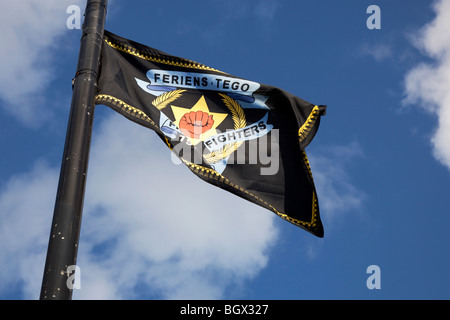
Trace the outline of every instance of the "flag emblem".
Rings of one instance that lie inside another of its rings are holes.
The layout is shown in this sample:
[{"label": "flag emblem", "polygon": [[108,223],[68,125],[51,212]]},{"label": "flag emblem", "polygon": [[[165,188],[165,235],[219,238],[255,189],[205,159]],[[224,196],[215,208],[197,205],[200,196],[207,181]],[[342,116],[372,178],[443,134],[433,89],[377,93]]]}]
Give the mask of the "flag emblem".
[{"label": "flag emblem", "polygon": [[[146,74],[149,81],[135,79],[139,87],[145,92],[154,97],[151,104],[160,112],[160,129],[172,145],[182,142],[188,145],[200,148],[199,144],[203,143],[201,149],[203,161],[212,166],[217,172],[222,173],[226,167],[230,156],[246,141],[260,138],[270,132],[273,126],[267,123],[269,109],[265,104],[267,97],[252,94],[261,86],[257,83],[247,81],[242,83],[232,78],[207,74],[196,74],[177,71],[175,72],[165,71],[162,75],[160,70],[149,70]],[[260,115],[256,122],[250,122],[242,105],[244,105],[247,111],[253,113],[253,118],[258,114]],[[203,90],[200,93],[196,85],[200,85]],[[233,88],[240,89],[240,93],[235,93]],[[190,159],[185,159],[195,163],[200,162]]]}]

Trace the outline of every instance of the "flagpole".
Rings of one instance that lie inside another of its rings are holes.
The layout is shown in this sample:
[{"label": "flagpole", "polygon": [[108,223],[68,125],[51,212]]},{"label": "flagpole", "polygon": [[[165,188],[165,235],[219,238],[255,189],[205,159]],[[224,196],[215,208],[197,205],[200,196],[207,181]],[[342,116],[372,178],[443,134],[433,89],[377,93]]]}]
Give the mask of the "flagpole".
[{"label": "flagpole", "polygon": [[89,154],[94,112],[94,100],[96,92],[99,64],[106,14],[107,0],[87,0],[76,75],[73,86],[73,93],[59,180],[43,278],[40,296],[40,300],[71,300],[73,288],[71,284],[72,273],[76,265],[78,244],[80,231]]}]

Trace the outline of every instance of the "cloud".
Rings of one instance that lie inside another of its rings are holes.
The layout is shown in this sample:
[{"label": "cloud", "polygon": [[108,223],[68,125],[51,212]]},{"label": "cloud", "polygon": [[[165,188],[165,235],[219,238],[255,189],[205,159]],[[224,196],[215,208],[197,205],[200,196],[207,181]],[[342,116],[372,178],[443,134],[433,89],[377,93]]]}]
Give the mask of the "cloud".
[{"label": "cloud", "polygon": [[321,214],[327,222],[328,226],[336,224],[337,219],[344,215],[361,208],[367,196],[364,192],[354,185],[349,170],[355,159],[362,157],[363,153],[361,148],[357,142],[352,142],[346,145],[334,145],[326,147],[309,154],[310,163],[319,197],[319,202]]},{"label": "cloud", "polygon": [[[245,283],[255,277],[267,266],[272,248],[277,244],[278,238],[274,214],[199,179],[183,165],[176,165],[171,162],[170,152],[157,136],[147,129],[137,125],[110,111],[111,116],[98,123],[94,131],[77,263],[81,270],[81,290],[75,290],[73,299],[132,299],[136,298],[181,299],[210,299],[239,298],[240,289],[245,290]],[[59,171],[39,161],[30,172],[17,175],[8,181],[0,194],[0,244],[0,263],[2,270],[0,277],[0,294],[6,294],[6,288],[18,286],[26,299],[36,299],[39,294]],[[357,142],[345,145],[333,146],[309,154],[322,212],[328,229],[336,224],[338,218],[361,207],[365,198],[364,193],[354,186],[347,168],[362,152]],[[304,245],[309,258],[317,255],[317,245]]]},{"label": "cloud", "polygon": [[[255,277],[267,266],[272,248],[277,244],[278,238],[274,214],[199,179],[184,166],[172,164],[169,151],[156,135],[147,129],[137,125],[110,111],[111,116],[95,124],[89,169],[77,264],[81,271],[81,290],[75,290],[73,299],[133,299],[137,298],[178,299],[212,299],[239,298],[240,290],[245,290],[245,283]],[[24,298],[36,299],[39,294],[59,171],[39,161],[31,171],[11,178],[0,193],[0,245],[0,265],[2,269],[0,276],[0,294],[5,295],[11,287],[18,287]],[[361,207],[365,196],[352,182],[347,166],[363,154],[356,142],[345,145],[329,147],[309,154],[322,212],[328,228],[336,223],[338,217]],[[304,247],[310,257],[317,255],[318,246]]]},{"label": "cloud", "polygon": [[66,11],[68,6],[74,4],[78,5],[83,1],[75,0],[48,0],[44,1],[32,0],[24,0],[22,1],[3,1],[0,6],[0,10],[4,13],[0,22],[0,28],[2,32],[2,44],[0,48],[0,67],[2,71],[0,75],[0,96],[5,103],[1,104],[6,112],[11,114],[27,125],[42,122],[49,113],[48,106],[45,112],[36,107],[44,106],[45,98],[41,93],[54,78],[53,58],[52,53],[57,39],[67,31],[66,22],[68,15]]},{"label": "cloud", "polygon": [[[202,181],[182,165],[176,165],[171,162],[170,152],[154,133],[115,114],[110,118],[104,120],[94,132],[77,263],[81,271],[81,290],[75,290],[73,299],[123,299],[146,298],[173,299],[218,299],[226,297],[227,291],[235,291],[259,273],[267,265],[271,248],[276,243],[278,234],[274,224],[276,217],[273,213]],[[17,175],[7,181],[0,193],[0,267],[0,295],[7,295],[10,288],[15,287],[27,299],[36,299],[39,295],[56,192],[59,171],[39,161],[30,172]]]},{"label": "cloud", "polygon": [[417,34],[412,36],[413,42],[418,49],[422,52],[424,56],[431,59],[431,62],[422,62],[415,66],[406,74],[404,83],[405,91],[405,98],[403,101],[404,105],[416,104],[432,114],[437,116],[438,120],[438,124],[431,141],[435,158],[449,169],[450,169],[450,84],[450,2],[446,1],[436,1],[433,6],[436,14],[435,18],[421,29]]},{"label": "cloud", "polygon": [[277,231],[274,226],[275,215],[268,211],[200,180],[183,165],[174,165],[171,160],[170,151],[154,133],[119,116],[115,116],[102,123],[94,138],[88,179],[86,202],[78,261],[84,279],[95,279],[94,281],[86,280],[81,290],[76,292],[76,297],[83,298],[106,298],[133,298],[139,288],[146,288],[151,294],[167,299],[216,299],[224,297],[225,291],[257,275],[266,265],[269,259],[268,252],[277,239]]},{"label": "cloud", "polygon": [[[245,27],[254,26],[253,36],[267,36],[273,26],[273,22],[281,6],[278,1],[266,0],[259,0],[251,2],[237,0],[219,1],[211,1],[211,12],[217,11],[221,13],[216,15],[213,20],[208,17],[203,15],[203,19],[207,17],[201,27],[197,27],[197,23],[192,23],[190,17],[179,20],[177,30],[179,34],[190,34],[194,33],[202,37],[208,44],[224,37],[228,29],[241,26],[243,22],[249,25]],[[207,24],[207,28],[203,27]]]},{"label": "cloud", "polygon": [[[346,144],[337,144],[319,147],[315,146],[311,151],[307,151],[308,157],[313,175],[318,196],[320,211],[325,230],[325,239],[333,238],[332,234],[351,218],[360,217],[368,196],[353,180],[351,169],[359,159],[364,157],[363,151],[357,140]],[[301,250],[308,259],[313,260],[317,258],[323,251],[327,242],[320,241],[320,242],[308,240],[303,244]]]},{"label": "cloud", "polygon": [[25,299],[36,299],[39,295],[45,260],[45,254],[47,246],[58,178],[58,172],[50,167],[44,162],[38,161],[30,172],[14,176],[6,183],[0,194],[0,264],[2,272],[0,272],[0,295],[8,294],[13,287],[20,286],[20,291]]},{"label": "cloud", "polygon": [[263,0],[258,2],[254,8],[254,14],[259,18],[264,21],[272,21],[274,18],[281,4],[276,1],[268,0]]},{"label": "cloud", "polygon": [[370,56],[376,60],[378,62],[380,62],[387,59],[392,58],[393,54],[393,51],[391,46],[387,44],[372,44],[364,43],[359,49],[359,53],[364,56]]}]

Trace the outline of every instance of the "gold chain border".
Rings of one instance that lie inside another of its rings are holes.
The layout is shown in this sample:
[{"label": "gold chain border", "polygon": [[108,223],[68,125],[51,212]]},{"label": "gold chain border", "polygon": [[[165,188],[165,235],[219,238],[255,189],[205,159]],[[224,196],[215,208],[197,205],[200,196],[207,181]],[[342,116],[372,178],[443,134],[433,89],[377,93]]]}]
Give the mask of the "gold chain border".
[{"label": "gold chain border", "polygon": [[111,103],[132,116],[145,121],[152,125],[153,126],[157,127],[156,126],[155,122],[143,112],[140,110],[128,104],[121,100],[109,95],[104,94],[100,94],[95,96],[95,103],[98,104],[102,102],[107,102]]},{"label": "gold chain border", "polygon": [[104,38],[105,43],[111,47],[120,51],[124,52],[142,59],[154,62],[168,65],[181,67],[188,68],[213,71],[225,74],[227,73],[221,71],[204,65],[191,60],[178,58],[182,61],[172,61],[150,54],[138,49],[120,42],[116,40],[113,40],[109,37],[105,35]]},{"label": "gold chain border", "polygon": [[[286,214],[282,213],[266,201],[265,201],[254,194],[239,186],[233,183],[228,179],[216,171],[212,169],[201,166],[190,162],[183,159],[181,159],[194,173],[199,174],[205,177],[213,179],[230,186],[245,193],[245,194],[249,195],[270,208],[274,212],[283,219],[299,226],[316,227],[317,225],[318,204],[317,199],[315,192],[313,192],[312,203],[312,216],[310,222],[302,221],[291,217]],[[304,159],[308,160],[304,151]],[[307,163],[308,168],[310,167],[307,161]],[[311,174],[310,168],[309,170],[310,174]]]},{"label": "gold chain border", "polygon": [[315,105],[304,124],[299,128],[298,134],[300,142],[304,140],[313,127],[320,114],[320,110],[319,106]]}]

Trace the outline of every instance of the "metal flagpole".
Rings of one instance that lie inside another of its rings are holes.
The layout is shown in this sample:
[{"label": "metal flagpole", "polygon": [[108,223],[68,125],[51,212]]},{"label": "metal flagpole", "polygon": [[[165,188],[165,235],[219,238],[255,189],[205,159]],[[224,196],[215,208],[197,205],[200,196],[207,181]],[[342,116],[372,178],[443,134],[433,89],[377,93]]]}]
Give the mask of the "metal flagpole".
[{"label": "metal flagpole", "polygon": [[40,296],[40,300],[71,300],[73,287],[71,285],[69,276],[76,264],[77,253],[80,230],[89,153],[94,111],[94,101],[96,89],[107,4],[107,0],[88,0],[86,6],[76,75],[74,81],[70,113],[63,156],[49,241]]}]

